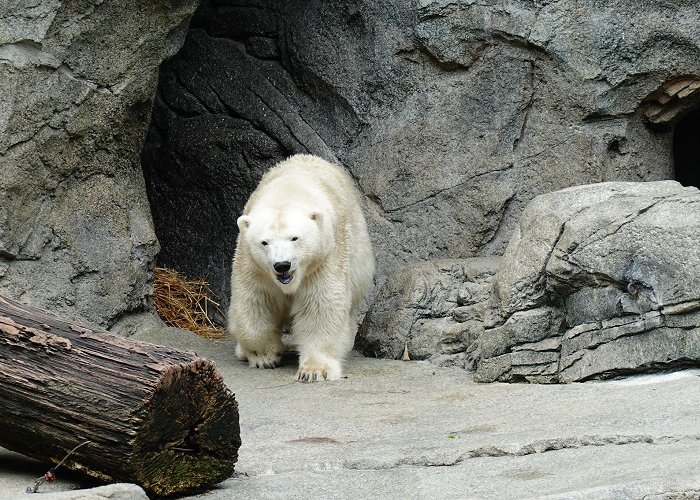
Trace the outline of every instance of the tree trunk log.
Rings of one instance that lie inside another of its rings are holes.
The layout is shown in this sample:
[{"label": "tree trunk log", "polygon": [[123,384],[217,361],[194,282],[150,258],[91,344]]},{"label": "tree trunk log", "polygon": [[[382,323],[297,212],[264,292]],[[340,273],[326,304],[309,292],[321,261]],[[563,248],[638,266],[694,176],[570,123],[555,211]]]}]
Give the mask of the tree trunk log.
[{"label": "tree trunk log", "polygon": [[88,329],[60,319],[43,311],[0,297],[0,446],[40,460],[57,463],[74,447],[84,441],[91,441],[71,455],[64,465],[102,480],[135,482],[156,495],[165,495],[206,488],[232,476],[240,441],[237,402],[212,363],[189,352],[127,339],[107,332]]}]

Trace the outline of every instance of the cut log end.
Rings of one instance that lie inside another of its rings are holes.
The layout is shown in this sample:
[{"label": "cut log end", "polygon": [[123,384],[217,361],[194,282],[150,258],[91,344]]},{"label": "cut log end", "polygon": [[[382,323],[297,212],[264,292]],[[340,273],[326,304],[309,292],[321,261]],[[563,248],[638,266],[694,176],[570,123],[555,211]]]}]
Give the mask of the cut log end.
[{"label": "cut log end", "polygon": [[[128,480],[137,483],[150,493],[161,496],[200,490],[223,481],[232,475],[241,445],[237,403],[234,395],[224,384],[221,376],[210,361],[197,359],[190,363],[161,367],[160,381],[151,394],[144,398],[142,407],[135,412],[134,436],[131,445],[131,449],[121,461],[128,464],[129,474],[110,475],[103,469],[94,469],[90,464],[94,463],[94,453],[103,453],[107,443],[93,443],[76,452],[68,463],[69,467],[104,481]],[[56,463],[61,459],[51,458]]]},{"label": "cut log end", "polygon": [[237,406],[234,396],[225,386],[221,377],[211,362],[200,359],[185,365],[171,366],[167,368],[153,394],[144,403],[143,423],[134,439],[134,464],[139,483],[146,489],[160,495],[199,489],[204,486],[218,483],[232,475],[241,442]]}]

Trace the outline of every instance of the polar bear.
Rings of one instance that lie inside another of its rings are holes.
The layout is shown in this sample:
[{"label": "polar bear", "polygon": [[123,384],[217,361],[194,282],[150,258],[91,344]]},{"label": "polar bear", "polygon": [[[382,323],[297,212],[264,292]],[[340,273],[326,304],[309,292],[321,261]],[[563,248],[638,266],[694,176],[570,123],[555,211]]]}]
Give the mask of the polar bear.
[{"label": "polar bear", "polygon": [[237,221],[239,232],[233,263],[231,283],[231,299],[228,314],[228,329],[237,341],[236,355],[256,368],[272,368],[279,364],[285,347],[281,338],[283,327],[291,326],[291,342],[297,346],[299,353],[299,365],[296,377],[301,381],[335,380],[341,377],[343,357],[352,349],[357,327],[358,309],[372,281],[374,270],[374,259],[365,220],[360,207],[359,195],[347,173],[341,168],[313,155],[298,154],[282,161],[266,173],[249,199]]}]

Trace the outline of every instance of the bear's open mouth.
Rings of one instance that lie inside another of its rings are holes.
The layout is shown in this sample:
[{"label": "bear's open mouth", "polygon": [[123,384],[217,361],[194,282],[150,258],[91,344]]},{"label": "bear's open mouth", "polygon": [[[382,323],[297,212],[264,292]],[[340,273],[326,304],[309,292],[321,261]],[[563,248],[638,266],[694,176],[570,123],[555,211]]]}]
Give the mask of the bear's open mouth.
[{"label": "bear's open mouth", "polygon": [[279,282],[283,284],[287,284],[291,282],[293,278],[293,277],[292,273],[288,272],[286,273],[278,273],[276,277]]}]

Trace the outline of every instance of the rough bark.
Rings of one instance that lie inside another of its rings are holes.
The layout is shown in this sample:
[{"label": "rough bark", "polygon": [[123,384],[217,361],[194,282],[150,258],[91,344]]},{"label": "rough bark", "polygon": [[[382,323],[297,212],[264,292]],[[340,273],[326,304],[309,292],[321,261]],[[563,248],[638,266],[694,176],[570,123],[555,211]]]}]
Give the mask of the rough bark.
[{"label": "rough bark", "polygon": [[91,442],[78,449],[63,465],[103,480],[136,482],[158,496],[205,488],[226,479],[233,473],[240,441],[237,402],[213,364],[193,353],[140,342],[85,328],[58,318],[43,311],[0,297],[0,445],[40,460],[60,461],[68,450],[85,441]]}]

